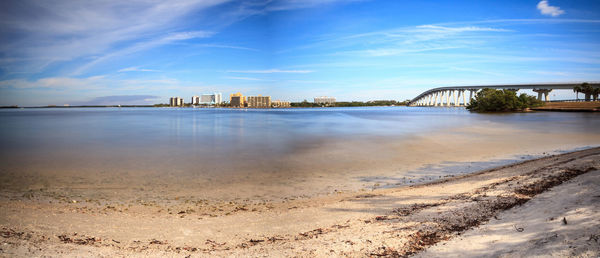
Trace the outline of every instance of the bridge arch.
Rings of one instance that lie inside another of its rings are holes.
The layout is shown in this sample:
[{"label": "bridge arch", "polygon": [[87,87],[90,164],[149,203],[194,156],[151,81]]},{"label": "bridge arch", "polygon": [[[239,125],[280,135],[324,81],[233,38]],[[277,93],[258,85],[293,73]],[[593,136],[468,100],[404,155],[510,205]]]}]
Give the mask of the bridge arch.
[{"label": "bridge arch", "polygon": [[[466,106],[475,96],[476,92],[484,88],[503,89],[513,90],[530,89],[538,93],[538,99],[548,101],[549,99],[548,95],[552,90],[559,89],[572,89],[576,86],[583,84],[581,83],[548,83],[546,84],[521,84],[499,85],[462,86],[453,86],[433,88],[420,94],[409,102],[407,106]],[[600,83],[595,82],[593,83],[588,83],[593,87],[600,87]],[[468,94],[468,98],[465,96]]]}]

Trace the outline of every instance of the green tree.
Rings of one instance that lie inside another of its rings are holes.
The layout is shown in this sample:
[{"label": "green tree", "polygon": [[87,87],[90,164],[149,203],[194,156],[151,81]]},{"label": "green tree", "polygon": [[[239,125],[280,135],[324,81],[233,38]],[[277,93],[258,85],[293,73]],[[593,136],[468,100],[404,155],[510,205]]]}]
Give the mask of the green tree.
[{"label": "green tree", "polygon": [[535,97],[524,94],[517,95],[515,91],[511,90],[498,90],[486,88],[480,91],[476,94],[475,98],[466,108],[471,111],[480,112],[500,112],[524,110],[524,109],[543,105],[542,101],[536,99]]},{"label": "green tree", "polygon": [[591,100],[591,96],[593,92],[593,87],[586,82],[583,82],[581,86],[581,92],[585,94],[585,101],[589,101]]},{"label": "green tree", "polygon": [[578,101],[579,97],[578,99],[578,94],[582,92],[582,88],[581,85],[576,85],[575,87],[574,85],[573,92],[577,93],[576,94],[576,98]]}]

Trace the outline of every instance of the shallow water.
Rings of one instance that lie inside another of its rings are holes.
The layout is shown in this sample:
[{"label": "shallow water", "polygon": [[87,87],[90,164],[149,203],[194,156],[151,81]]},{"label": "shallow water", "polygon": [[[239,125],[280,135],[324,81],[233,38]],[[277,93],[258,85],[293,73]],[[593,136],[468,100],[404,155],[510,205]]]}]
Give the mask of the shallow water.
[{"label": "shallow water", "polygon": [[[161,186],[165,189],[179,186],[188,190],[190,194],[214,192],[218,197],[220,189],[237,189],[245,197],[262,196],[256,192],[271,188],[269,196],[296,194],[300,195],[318,188],[318,192],[365,187],[378,176],[394,178],[409,174],[422,173],[425,178],[469,171],[468,167],[448,170],[448,162],[474,162],[483,157],[494,159],[518,159],[517,155],[541,155],[531,150],[556,151],[599,144],[600,115],[593,113],[555,113],[551,112],[494,114],[474,114],[460,108],[377,107],[360,108],[273,109],[265,110],[178,108],[104,108],[0,109],[0,172],[7,188],[87,188],[136,187],[150,189]],[[479,151],[487,145],[501,146],[495,151]],[[507,148],[500,148],[515,135],[515,142]],[[452,153],[452,147],[446,144],[456,144],[457,153]],[[435,152],[437,156],[423,157]]]}]

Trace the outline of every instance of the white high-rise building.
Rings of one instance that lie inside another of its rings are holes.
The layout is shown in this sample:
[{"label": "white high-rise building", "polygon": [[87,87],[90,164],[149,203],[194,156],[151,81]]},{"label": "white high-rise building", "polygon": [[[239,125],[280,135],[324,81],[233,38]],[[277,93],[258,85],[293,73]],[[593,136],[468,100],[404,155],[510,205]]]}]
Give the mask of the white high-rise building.
[{"label": "white high-rise building", "polygon": [[214,93],[215,95],[215,104],[221,104],[223,102],[222,99],[222,94],[220,93]]},{"label": "white high-rise building", "polygon": [[191,102],[192,105],[196,105],[200,104],[200,97],[198,96],[193,96]]},{"label": "white high-rise building", "polygon": [[212,105],[217,104],[221,104],[222,102],[222,94],[220,93],[214,93],[210,94],[202,94],[199,98],[199,104]]},{"label": "white high-rise building", "polygon": [[314,103],[323,104],[332,104],[336,102],[336,98],[334,97],[320,96],[322,97],[315,97],[314,99]]}]

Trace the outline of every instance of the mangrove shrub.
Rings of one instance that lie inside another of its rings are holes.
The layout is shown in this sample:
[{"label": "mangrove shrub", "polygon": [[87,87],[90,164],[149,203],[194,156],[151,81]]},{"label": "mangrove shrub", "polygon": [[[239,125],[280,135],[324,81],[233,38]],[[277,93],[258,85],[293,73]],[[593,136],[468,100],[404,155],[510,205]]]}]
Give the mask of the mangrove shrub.
[{"label": "mangrove shrub", "polygon": [[466,108],[471,111],[480,112],[495,112],[518,111],[528,108],[542,106],[543,102],[532,96],[523,93],[517,96],[516,91],[510,90],[499,90],[486,88],[480,91],[476,94],[475,98]]}]

